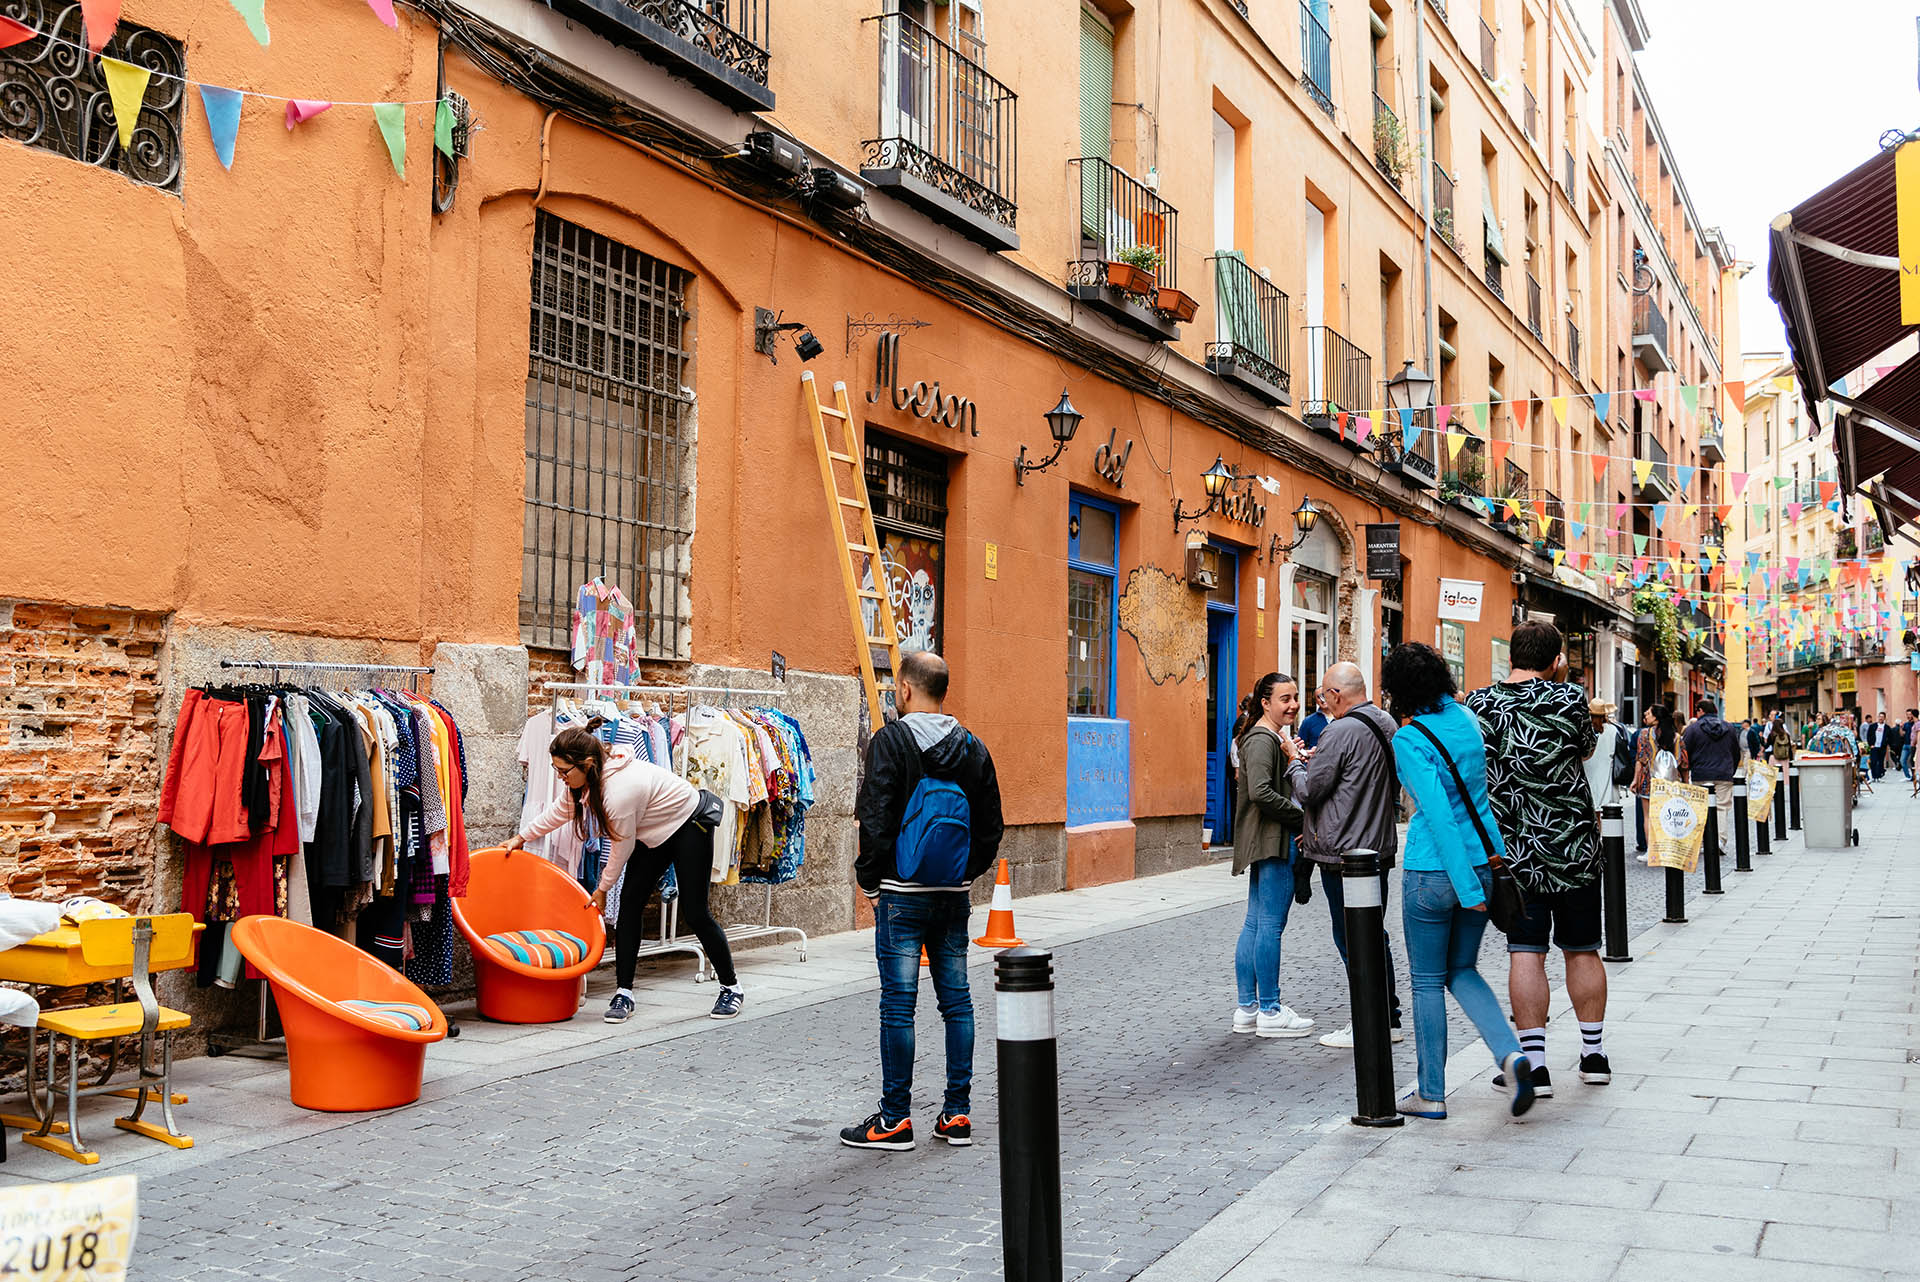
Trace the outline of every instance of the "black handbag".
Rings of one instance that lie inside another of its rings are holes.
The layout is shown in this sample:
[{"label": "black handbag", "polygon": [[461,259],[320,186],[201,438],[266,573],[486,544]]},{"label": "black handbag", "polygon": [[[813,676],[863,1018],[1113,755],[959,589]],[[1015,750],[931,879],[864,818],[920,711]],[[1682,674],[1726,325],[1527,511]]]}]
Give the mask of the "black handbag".
[{"label": "black handbag", "polygon": [[1479,811],[1454,760],[1436,735],[1416,719],[1409,719],[1408,724],[1426,736],[1440,754],[1452,775],[1463,804],[1488,856],[1490,884],[1487,907],[1492,924],[1504,934],[1510,934],[1520,923],[1527,909],[1525,895],[1503,857],[1496,850],[1479,815]]}]

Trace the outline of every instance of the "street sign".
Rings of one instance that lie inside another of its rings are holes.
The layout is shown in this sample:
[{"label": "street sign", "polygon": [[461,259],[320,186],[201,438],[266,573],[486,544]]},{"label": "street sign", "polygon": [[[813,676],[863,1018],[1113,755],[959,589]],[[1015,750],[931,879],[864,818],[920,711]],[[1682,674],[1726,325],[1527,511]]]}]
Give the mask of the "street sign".
[{"label": "street sign", "polygon": [[1400,560],[1400,527],[1398,523],[1364,524],[1367,578],[1379,580],[1397,580],[1401,577]]},{"label": "street sign", "polygon": [[774,680],[784,682],[786,675],[786,661],[784,655],[777,651],[771,651],[771,658],[770,671]]},{"label": "street sign", "polygon": [[1437,614],[1439,618],[1472,621],[1480,621],[1484,592],[1484,582],[1442,578],[1440,582],[1440,594]]}]

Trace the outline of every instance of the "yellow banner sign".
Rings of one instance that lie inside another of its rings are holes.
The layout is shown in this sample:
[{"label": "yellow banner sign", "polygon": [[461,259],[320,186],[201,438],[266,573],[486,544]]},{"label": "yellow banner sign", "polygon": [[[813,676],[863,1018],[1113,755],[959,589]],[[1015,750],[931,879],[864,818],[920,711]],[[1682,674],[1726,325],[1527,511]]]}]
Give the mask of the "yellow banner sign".
[{"label": "yellow banner sign", "polygon": [[137,1177],[121,1175],[72,1184],[51,1184],[0,1189],[0,1271],[25,1282],[118,1282],[126,1277],[137,1225]]},{"label": "yellow banner sign", "polygon": [[1756,759],[1750,766],[1748,776],[1747,816],[1750,821],[1765,823],[1770,813],[1774,792],[1779,779],[1778,771],[1769,763]]},{"label": "yellow banner sign", "polygon": [[1837,689],[1838,693],[1857,693],[1857,670],[1844,669],[1836,672]]},{"label": "yellow banner sign", "polygon": [[1901,319],[1903,325],[1920,324],[1920,145],[1909,141],[1896,148],[1895,167],[1897,241],[1898,248]]},{"label": "yellow banner sign", "polygon": [[1656,779],[1650,783],[1648,806],[1648,826],[1650,834],[1649,866],[1676,869],[1685,873],[1693,872],[1698,863],[1703,843],[1706,813],[1710,801],[1707,789],[1701,786]]}]

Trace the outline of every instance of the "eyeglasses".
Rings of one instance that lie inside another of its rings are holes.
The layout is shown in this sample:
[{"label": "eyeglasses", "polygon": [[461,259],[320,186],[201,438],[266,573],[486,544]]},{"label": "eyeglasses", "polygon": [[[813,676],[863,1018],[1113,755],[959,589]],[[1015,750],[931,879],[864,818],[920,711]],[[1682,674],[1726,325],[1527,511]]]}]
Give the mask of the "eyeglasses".
[{"label": "eyeglasses", "polygon": [[553,766],[554,771],[559,777],[564,778],[577,771],[582,771],[584,768],[578,765],[561,765],[557,764]]}]

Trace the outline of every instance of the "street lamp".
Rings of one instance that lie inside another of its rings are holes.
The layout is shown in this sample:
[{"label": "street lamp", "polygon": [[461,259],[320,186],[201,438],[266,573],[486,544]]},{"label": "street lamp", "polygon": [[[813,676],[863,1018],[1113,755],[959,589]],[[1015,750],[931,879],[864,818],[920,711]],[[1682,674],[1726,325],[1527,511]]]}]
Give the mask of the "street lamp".
[{"label": "street lamp", "polygon": [[1045,470],[1057,461],[1065,447],[1075,435],[1083,417],[1071,404],[1067,389],[1063,389],[1062,397],[1056,407],[1045,415],[1054,445],[1053,452],[1044,461],[1028,463],[1026,445],[1022,445],[1016,460],[1016,478],[1019,485],[1024,486],[1025,475],[1029,472]]},{"label": "street lamp", "polygon": [[1435,380],[1424,372],[1416,369],[1412,360],[1407,359],[1402,371],[1384,384],[1389,406],[1396,410],[1410,409],[1417,413],[1423,413],[1432,408]]},{"label": "street lamp", "polygon": [[1283,552],[1289,553],[1302,545],[1312,535],[1321,514],[1308,497],[1303,495],[1300,504],[1293,512],[1293,521],[1298,532],[1293,541],[1284,547],[1280,546],[1281,535],[1277,533],[1270,540],[1268,555],[1270,562]]},{"label": "street lamp", "polygon": [[1203,486],[1208,499],[1206,506],[1191,512],[1185,511],[1176,495],[1175,516],[1176,531],[1182,523],[1203,517],[1218,509],[1229,483],[1239,478],[1232,468],[1226,465],[1222,456],[1217,455],[1215,463],[1202,473]]}]

